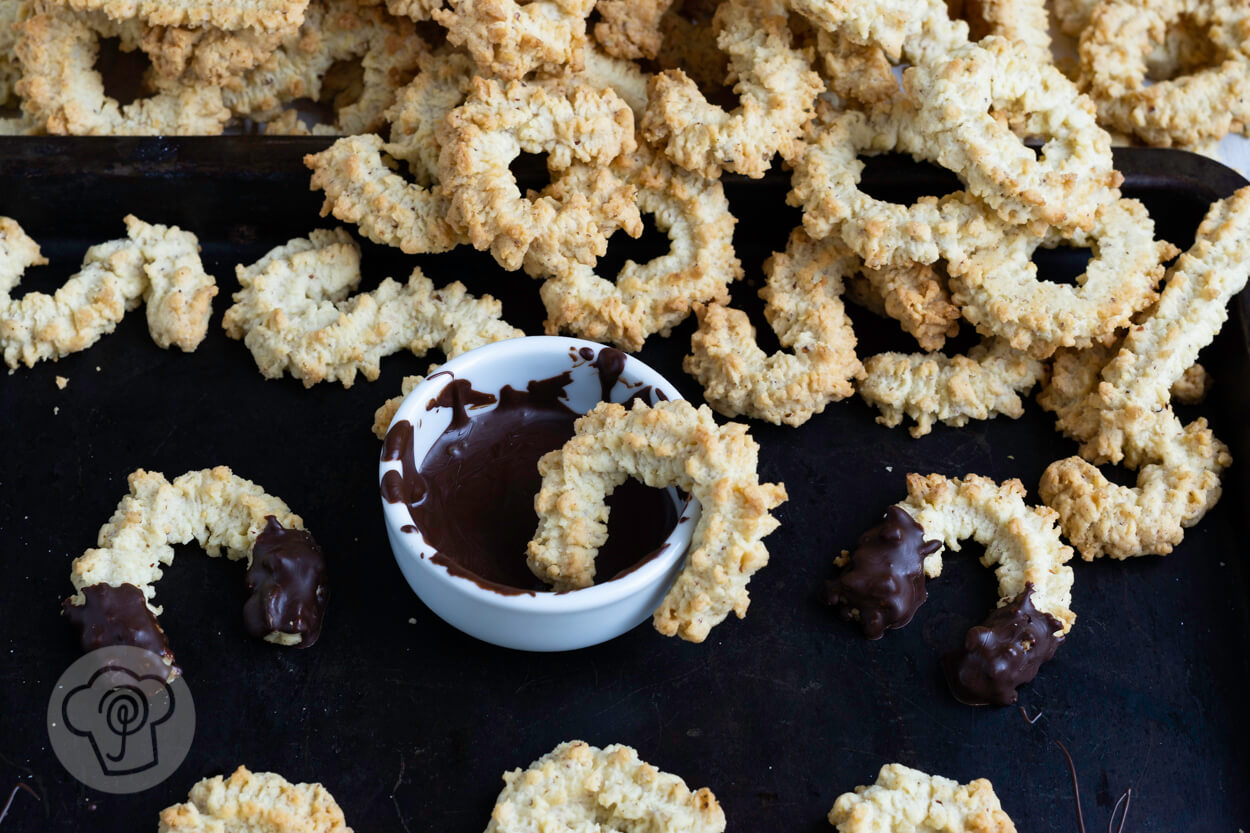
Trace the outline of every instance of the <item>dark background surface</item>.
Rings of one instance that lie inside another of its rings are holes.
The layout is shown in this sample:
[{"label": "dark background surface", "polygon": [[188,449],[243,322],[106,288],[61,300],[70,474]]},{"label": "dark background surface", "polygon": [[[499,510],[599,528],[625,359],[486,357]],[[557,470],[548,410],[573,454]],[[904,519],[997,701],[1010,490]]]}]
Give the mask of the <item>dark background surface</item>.
[{"label": "dark background surface", "polygon": [[[717,793],[732,831],[823,831],[831,802],[893,760],[964,781],[987,776],[1022,831],[1075,831],[1070,780],[1057,740],[1067,744],[1077,765],[1090,829],[1100,829],[1123,788],[1135,790],[1127,831],[1233,830],[1250,824],[1250,731],[1245,518],[1250,437],[1244,311],[1202,356],[1218,383],[1203,411],[1237,458],[1221,502],[1170,557],[1075,564],[1077,627],[1020,701],[1042,718],[1030,726],[1016,708],[970,708],[950,697],[937,662],[995,602],[995,585],[974,544],[953,556],[911,625],[870,643],[820,602],[833,557],[904,493],[907,471],[1020,477],[1032,492],[1049,461],[1076,452],[1032,401],[1023,418],[936,429],[922,440],[878,425],[859,399],[834,404],[798,430],[754,422],[763,479],[785,481],[791,499],[777,511],[783,525],[766,540],[773,561],[752,580],[749,616],[723,623],[702,646],[664,638],[645,625],[607,644],[562,655],[523,654],[478,643],[435,618],[405,585],[387,547],[376,488],[378,443],[369,430],[375,407],[438,356],[386,358],[381,379],[344,388],[261,378],[243,344],[226,338],[219,321],[236,286],[232,267],[322,225],[299,158],[319,140],[78,140],[5,141],[0,148],[0,213],[19,219],[53,263],[29,273],[21,288],[53,292],[93,243],[124,236],[124,214],[192,229],[221,288],[208,338],[193,355],[154,347],[139,310],[90,350],[0,378],[0,802],[21,781],[43,798],[19,794],[0,831],[154,830],[160,808],[182,800],[196,779],[246,766],[328,786],[356,830],[462,833],[484,829],[504,770],[525,766],[566,739],[631,744],[645,760]],[[139,795],[109,796],[82,787],[59,766],[46,739],[45,710],[57,676],[79,655],[71,628],[59,615],[72,559],[89,546],[126,491],[126,475],[139,467],[177,474],[222,463],[287,501],[321,542],[331,568],[332,596],[322,640],[310,650],[283,649],[247,638],[242,625],[243,567],[184,546],[157,589],[165,628],[195,699],[199,733],[187,758],[172,778]],[[1145,199],[1163,237],[1186,247],[1207,203],[1241,181],[1213,162],[1165,151],[1120,151],[1128,195]],[[543,318],[535,281],[501,271],[488,255],[463,249],[447,255],[412,257],[365,243],[363,289],[420,265],[437,284],[458,280],[503,299],[506,319],[536,334]],[[731,290],[757,321],[761,260],[784,243],[799,214],[784,206],[785,180],[727,185],[738,221],[735,242],[748,276]],[[947,178],[898,159],[872,163],[865,180],[882,195],[949,190]],[[653,338],[640,355],[698,401],[699,387],[679,370],[694,322],[687,322],[667,340]],[[893,323],[852,309],[862,355],[886,348],[912,349]],[[607,262],[648,249],[616,236]],[[1071,272],[1062,249],[1042,265]]]}]

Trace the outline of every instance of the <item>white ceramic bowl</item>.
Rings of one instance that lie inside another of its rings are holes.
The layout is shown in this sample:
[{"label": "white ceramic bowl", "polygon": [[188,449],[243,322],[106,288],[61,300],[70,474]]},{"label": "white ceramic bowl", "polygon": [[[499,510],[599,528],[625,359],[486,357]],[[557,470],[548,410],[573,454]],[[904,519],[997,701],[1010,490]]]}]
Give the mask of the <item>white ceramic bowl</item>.
[{"label": "white ceramic bowl", "polygon": [[[692,497],[687,503],[671,487],[668,492],[680,519],[657,556],[618,578],[577,591],[506,595],[485,588],[468,578],[457,576],[430,559],[436,552],[413,525],[405,504],[382,501],[387,532],[395,558],[406,580],[425,604],[442,619],[467,634],[498,646],[531,651],[562,651],[594,645],[616,637],[648,619],[681,569],[701,509]],[[451,408],[427,406],[452,379],[469,380],[473,390],[497,394],[506,384],[523,391],[530,380],[551,378],[569,369],[573,380],[565,389],[567,405],[578,414],[588,412],[602,399],[599,373],[585,355],[597,355],[604,345],[572,338],[537,336],[499,342],[467,352],[444,364],[407,396],[390,425],[405,419],[413,425],[413,456],[418,466],[451,419]],[[623,370],[611,394],[612,401],[624,401],[641,386],[649,386],[671,400],[683,398],[669,382],[640,360],[626,356]],[[402,469],[399,461],[380,461],[379,485],[387,472]],[[470,411],[475,415],[492,409],[491,405]]]}]

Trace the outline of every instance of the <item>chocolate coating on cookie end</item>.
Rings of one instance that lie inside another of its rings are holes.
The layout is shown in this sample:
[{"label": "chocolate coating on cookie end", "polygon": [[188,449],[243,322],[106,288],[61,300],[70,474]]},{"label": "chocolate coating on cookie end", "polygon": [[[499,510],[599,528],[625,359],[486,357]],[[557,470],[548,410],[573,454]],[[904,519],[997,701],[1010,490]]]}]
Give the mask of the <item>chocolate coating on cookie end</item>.
[{"label": "chocolate coating on cookie end", "polygon": [[252,592],[243,609],[245,626],[251,635],[263,638],[274,632],[301,636],[299,647],[309,647],[315,643],[319,635],[328,598],[325,563],[320,549],[310,533],[302,529],[286,529],[270,514],[265,528],[256,539],[246,577],[248,587]]},{"label": "chocolate coating on cookie end", "polygon": [[943,655],[942,665],[952,692],[957,699],[969,705],[1008,705],[1017,701],[1017,687],[1032,681],[1043,663],[1051,659],[1064,637],[1055,633],[1063,627],[1054,617],[1034,607],[1030,599],[1035,587],[1029,582],[1024,590],[1007,604],[994,610],[983,624],[969,629],[962,648]]},{"label": "chocolate coating on cookie end", "polygon": [[110,646],[125,645],[136,647],[160,656],[168,664],[172,665],[173,657],[166,638],[155,616],[147,606],[143,591],[131,584],[116,585],[96,584],[82,589],[86,601],[81,607],[72,603],[72,597],[63,601],[62,606],[65,615],[78,631],[83,652],[87,653]]},{"label": "chocolate coating on cookie end", "polygon": [[896,505],[887,508],[883,521],[862,534],[851,553],[849,567],[837,578],[826,583],[827,603],[838,607],[841,616],[848,621],[858,617],[866,637],[879,639],[886,629],[895,629],[907,624],[927,598],[923,565],[924,558],[941,548],[941,541],[924,541],[924,530],[905,510]]}]

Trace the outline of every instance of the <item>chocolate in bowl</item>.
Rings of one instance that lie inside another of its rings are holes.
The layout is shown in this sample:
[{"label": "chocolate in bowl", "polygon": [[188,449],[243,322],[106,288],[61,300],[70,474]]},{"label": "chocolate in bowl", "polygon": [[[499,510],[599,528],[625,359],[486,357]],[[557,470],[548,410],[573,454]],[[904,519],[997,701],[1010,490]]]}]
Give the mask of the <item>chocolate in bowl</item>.
[{"label": "chocolate in bowl", "polygon": [[503,341],[457,356],[410,393],[392,420],[380,462],[379,483],[387,531],[396,560],[410,586],[432,611],[461,631],[498,646],[537,651],[570,650],[609,640],[650,617],[679,571],[700,515],[700,505],[674,489],[652,489],[627,480],[609,501],[609,537],[596,559],[596,584],[575,591],[553,592],[534,578],[525,563],[526,546],[539,524],[532,504],[540,486],[537,459],[570,438],[576,418],[606,398],[620,403],[636,399],[649,403],[681,397],[675,387],[644,363],[612,348],[578,339],[542,336]]},{"label": "chocolate in bowl", "polygon": [[[413,526],[436,551],[430,560],[490,591],[511,595],[549,590],[526,566],[526,545],[537,527],[533,503],[542,481],[536,464],[543,454],[560,447],[573,436],[577,413],[568,406],[563,394],[572,380],[570,370],[552,377],[529,381],[522,390],[506,384],[497,395],[475,390],[467,379],[451,379],[425,409],[451,408],[451,421],[417,465],[413,451],[413,423],[399,419],[388,431],[382,460],[400,460],[402,469],[385,474],[381,486],[385,500],[406,505]],[[609,496],[608,538],[596,557],[596,584],[627,574],[660,553],[678,518],[673,501],[663,491],[629,479]],[[606,347],[591,361],[600,376],[602,389],[609,394],[619,376],[624,354]],[[483,522],[482,507],[489,511],[489,522]]]}]

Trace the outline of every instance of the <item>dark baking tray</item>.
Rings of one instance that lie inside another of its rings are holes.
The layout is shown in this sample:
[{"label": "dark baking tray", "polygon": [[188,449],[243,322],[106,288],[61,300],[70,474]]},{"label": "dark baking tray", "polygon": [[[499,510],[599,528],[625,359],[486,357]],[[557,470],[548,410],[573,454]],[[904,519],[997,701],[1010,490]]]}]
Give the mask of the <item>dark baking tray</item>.
[{"label": "dark baking tray", "polygon": [[[1075,565],[1077,628],[1020,701],[1043,718],[1030,726],[1016,709],[969,708],[950,698],[937,661],[993,603],[993,576],[975,563],[976,546],[953,558],[910,627],[869,643],[819,602],[833,556],[902,495],[908,470],[1021,478],[1033,490],[1046,463],[1075,451],[1034,403],[1022,418],[935,430],[921,441],[880,426],[859,400],[837,403],[799,429],[753,424],[764,479],[785,481],[791,496],[768,543],[773,563],[752,581],[749,616],[717,627],[703,646],[662,638],[646,625],[606,645],[571,653],[538,656],[494,648],[464,636],[430,614],[403,583],[386,544],[375,483],[379,444],[368,431],[374,408],[427,362],[406,355],[389,358],[378,382],[305,389],[294,380],[264,381],[243,345],[225,337],[218,323],[235,285],[231,267],[322,224],[299,157],[324,141],[238,138],[231,140],[24,140],[0,142],[0,212],[19,219],[53,261],[24,284],[50,292],[94,242],[121,236],[124,213],[194,229],[222,289],[209,338],[194,354],[162,351],[151,344],[140,312],[87,352],[0,377],[0,799],[20,780],[42,797],[19,794],[1,831],[152,830],[160,808],[183,799],[196,779],[246,765],[328,785],[357,831],[481,831],[505,770],[524,765],[568,738],[633,744],[644,758],[718,794],[733,831],[822,831],[831,802],[893,760],[963,780],[987,776],[1023,831],[1075,831],[1069,774],[1054,740],[1066,743],[1076,763],[1091,829],[1100,829],[1122,789],[1134,787],[1129,831],[1233,830],[1250,824],[1250,732],[1245,512],[1250,446],[1245,296],[1205,361],[1218,383],[1203,411],[1238,458],[1220,504],[1170,557]],[[290,502],[322,542],[332,570],[332,599],[321,643],[305,652],[249,641],[241,625],[242,567],[184,548],[158,590],[166,627],[196,701],[199,728],[195,745],[174,777],[138,796],[109,796],[79,786],[58,764],[47,742],[44,713],[55,679],[77,656],[74,637],[58,612],[72,558],[89,546],[125,491],[126,473],[140,466],[173,474],[224,463]],[[1128,194],[1146,200],[1161,235],[1184,247],[1207,204],[1245,181],[1209,160],[1170,151],[1116,151]],[[508,320],[537,333],[543,316],[534,283],[472,250],[420,258],[365,244],[366,286],[420,264],[437,283],[457,279],[502,298]],[[735,241],[749,278],[734,288],[735,300],[752,308],[763,257],[781,247],[799,215],[784,206],[785,179],[726,184],[739,220]],[[868,166],[868,187],[899,199],[953,188],[949,174],[887,157]],[[692,330],[689,323],[641,353],[693,399],[700,391],[679,369]],[[853,310],[863,352],[906,345],[893,323]],[[1073,269],[1062,251],[1043,263],[1053,276]],[[647,247],[614,240],[611,261]]]}]

